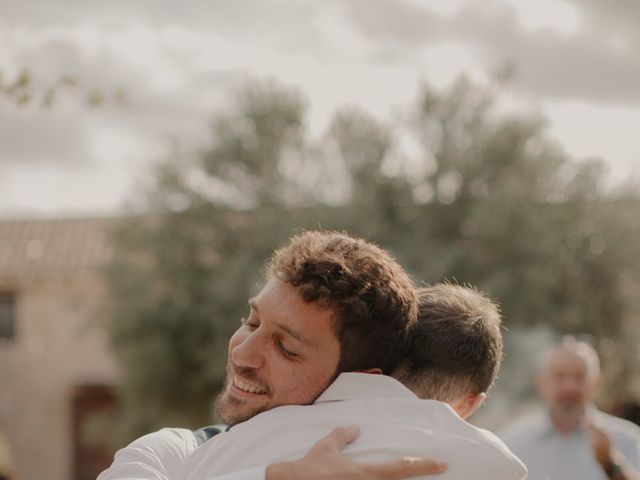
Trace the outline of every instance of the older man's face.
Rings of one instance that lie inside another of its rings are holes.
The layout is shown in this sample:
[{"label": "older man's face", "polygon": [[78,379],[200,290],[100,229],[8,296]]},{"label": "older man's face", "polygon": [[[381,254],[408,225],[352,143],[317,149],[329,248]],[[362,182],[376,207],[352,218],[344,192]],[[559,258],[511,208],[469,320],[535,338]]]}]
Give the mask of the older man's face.
[{"label": "older man's face", "polygon": [[596,389],[597,381],[593,372],[589,372],[585,359],[569,351],[561,349],[553,352],[545,369],[538,376],[538,388],[543,399],[555,416],[570,420],[578,418],[584,413],[585,407],[592,399]]},{"label": "older man's face", "polygon": [[334,379],[340,355],[340,345],[331,328],[331,311],[303,301],[295,287],[272,278],[255,298],[251,299],[249,316],[230,339],[228,351],[227,376],[225,387],[216,404],[216,409],[221,419],[230,425],[244,421],[259,413],[281,405],[312,403]]}]

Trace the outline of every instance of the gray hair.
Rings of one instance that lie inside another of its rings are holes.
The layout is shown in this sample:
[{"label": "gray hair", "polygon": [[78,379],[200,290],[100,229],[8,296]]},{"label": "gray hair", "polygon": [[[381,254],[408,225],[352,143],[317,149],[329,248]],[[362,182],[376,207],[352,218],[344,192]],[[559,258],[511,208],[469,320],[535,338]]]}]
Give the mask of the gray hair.
[{"label": "gray hair", "polygon": [[561,351],[569,353],[583,360],[586,366],[589,377],[596,378],[600,375],[600,361],[597,353],[591,344],[585,341],[577,339],[574,335],[564,335],[560,342],[546,351],[541,358],[539,365],[539,373],[548,369],[555,353]]}]

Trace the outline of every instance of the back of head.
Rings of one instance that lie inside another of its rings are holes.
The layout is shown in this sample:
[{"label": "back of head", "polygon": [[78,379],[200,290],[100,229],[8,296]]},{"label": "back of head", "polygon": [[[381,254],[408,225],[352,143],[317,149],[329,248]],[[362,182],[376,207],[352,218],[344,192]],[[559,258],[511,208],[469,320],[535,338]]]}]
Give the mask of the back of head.
[{"label": "back of head", "polygon": [[406,272],[387,252],[372,244],[340,232],[328,231],[307,231],[293,237],[281,248],[274,253],[267,267],[267,278],[275,277],[297,288],[303,300],[333,311],[333,328],[341,347],[340,359],[337,372],[378,368],[388,374],[397,364],[402,357],[409,327],[414,324],[417,316],[417,298],[414,284]]},{"label": "back of head", "polygon": [[475,289],[444,283],[420,289],[418,321],[410,333],[411,337],[407,356],[393,376],[399,380],[420,397],[438,400],[450,403],[466,395],[486,392],[494,382],[502,357],[501,317],[497,305]]}]

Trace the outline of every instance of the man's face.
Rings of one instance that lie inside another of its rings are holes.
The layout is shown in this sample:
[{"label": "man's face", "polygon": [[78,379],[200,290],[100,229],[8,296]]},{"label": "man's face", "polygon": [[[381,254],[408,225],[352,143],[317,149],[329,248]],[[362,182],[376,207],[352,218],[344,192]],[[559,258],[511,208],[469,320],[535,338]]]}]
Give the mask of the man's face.
[{"label": "man's face", "polygon": [[572,352],[564,350],[558,350],[553,352],[546,369],[538,376],[538,388],[543,399],[550,409],[551,413],[556,416],[568,420],[578,420],[583,414],[586,406],[591,400],[596,391],[597,380],[588,370],[585,360]]},{"label": "man's face", "polygon": [[244,421],[259,413],[281,405],[292,404],[310,404],[333,381],[340,355],[340,345],[331,328],[331,311],[303,301],[295,287],[272,278],[257,296],[249,301],[250,314],[229,341],[227,365],[227,376],[224,389],[217,401],[216,409],[221,419],[230,425]]}]

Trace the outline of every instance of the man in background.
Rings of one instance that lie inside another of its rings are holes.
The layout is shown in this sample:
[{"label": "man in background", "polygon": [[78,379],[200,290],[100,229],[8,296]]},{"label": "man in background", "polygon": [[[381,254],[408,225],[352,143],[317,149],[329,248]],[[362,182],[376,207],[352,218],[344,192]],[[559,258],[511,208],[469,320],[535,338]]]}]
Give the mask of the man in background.
[{"label": "man in background", "polygon": [[630,422],[606,414],[597,410],[592,402],[600,381],[600,366],[597,354],[588,343],[577,340],[573,337],[565,337],[560,344],[546,352],[536,378],[536,386],[547,410],[533,413],[512,423],[500,435],[513,452],[527,465],[530,480],[564,480],[568,479],[595,480],[611,479],[620,480],[639,479],[638,470],[640,466],[640,428]]}]

